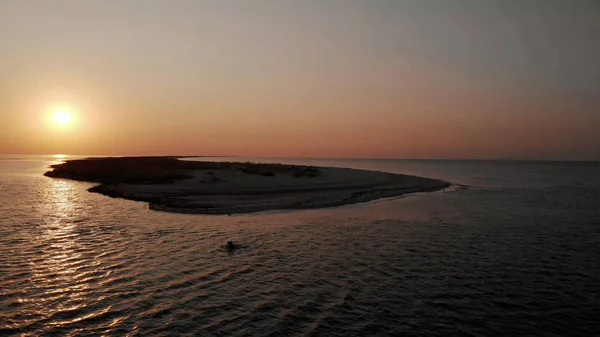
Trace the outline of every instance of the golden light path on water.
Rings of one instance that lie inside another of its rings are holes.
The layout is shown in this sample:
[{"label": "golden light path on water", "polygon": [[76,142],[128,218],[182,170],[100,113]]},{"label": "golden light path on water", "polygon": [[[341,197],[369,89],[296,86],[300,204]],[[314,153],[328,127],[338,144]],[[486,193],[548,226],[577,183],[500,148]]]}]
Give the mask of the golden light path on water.
[{"label": "golden light path on water", "polygon": [[[92,319],[105,314],[111,310],[112,305],[101,305],[95,308],[93,303],[102,303],[109,295],[97,295],[111,279],[112,271],[104,267],[101,259],[103,252],[80,235],[86,232],[77,226],[86,217],[86,213],[90,208],[77,199],[81,192],[76,183],[65,180],[44,179],[38,188],[42,200],[34,206],[35,213],[42,215],[38,232],[32,239],[32,252],[24,252],[31,274],[28,283],[28,295],[17,299],[24,309],[17,315],[30,318],[30,322],[42,323],[47,328],[59,328]],[[103,325],[108,329],[128,317],[122,315]],[[65,155],[54,155],[58,159],[63,159]],[[78,330],[73,330],[69,334],[76,334]]]},{"label": "golden light path on water", "polygon": [[[46,317],[52,317],[58,312],[78,310],[81,306],[82,300],[89,289],[90,285],[86,283],[75,283],[81,276],[77,271],[77,266],[82,259],[77,242],[77,234],[74,230],[75,226],[71,221],[75,211],[71,198],[73,197],[72,185],[65,181],[57,180],[49,180],[44,189],[44,203],[39,205],[41,214],[45,214],[44,222],[41,229],[41,234],[37,239],[37,244],[44,247],[41,258],[31,261],[32,268],[34,275],[32,279],[35,289],[41,292],[42,301],[38,301],[38,313]],[[56,325],[68,323],[60,320],[50,323]],[[55,301],[57,305],[47,305]]]}]

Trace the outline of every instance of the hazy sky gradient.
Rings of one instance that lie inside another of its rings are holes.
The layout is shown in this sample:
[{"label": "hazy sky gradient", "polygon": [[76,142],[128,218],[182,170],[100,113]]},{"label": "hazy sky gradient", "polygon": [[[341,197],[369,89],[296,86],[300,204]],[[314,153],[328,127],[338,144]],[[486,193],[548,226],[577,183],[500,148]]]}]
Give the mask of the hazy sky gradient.
[{"label": "hazy sky gradient", "polygon": [[[591,159],[600,159],[600,1],[508,0],[302,0],[245,1],[153,0],[56,1],[2,0],[0,10],[0,153],[139,154],[191,154],[304,157]],[[78,110],[76,123],[71,130],[56,130],[43,119],[47,105],[69,104]]]}]

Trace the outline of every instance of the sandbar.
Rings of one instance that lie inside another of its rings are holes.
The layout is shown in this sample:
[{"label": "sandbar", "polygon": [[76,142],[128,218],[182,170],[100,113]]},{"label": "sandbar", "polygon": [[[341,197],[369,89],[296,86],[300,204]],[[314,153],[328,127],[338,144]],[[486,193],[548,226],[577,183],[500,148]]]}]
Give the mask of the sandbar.
[{"label": "sandbar", "polygon": [[332,207],[398,196],[409,193],[434,191],[450,187],[449,183],[434,179],[391,173],[343,168],[233,162],[209,162],[181,160],[171,157],[111,157],[72,160],[51,166],[52,170],[44,174],[50,177],[100,183],[88,190],[111,197],[147,202],[151,210],[181,213],[208,214],[225,214],[248,213],[272,210],[305,209]]}]

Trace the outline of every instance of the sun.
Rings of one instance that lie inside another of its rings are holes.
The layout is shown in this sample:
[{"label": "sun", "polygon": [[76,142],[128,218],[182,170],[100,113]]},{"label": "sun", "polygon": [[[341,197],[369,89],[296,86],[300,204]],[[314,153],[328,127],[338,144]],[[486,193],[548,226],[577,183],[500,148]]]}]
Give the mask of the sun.
[{"label": "sun", "polygon": [[61,104],[59,105],[52,105],[47,107],[47,120],[49,127],[53,128],[57,130],[62,130],[71,129],[74,125],[76,114],[75,108],[70,105]]},{"label": "sun", "polygon": [[57,109],[52,112],[52,120],[56,125],[61,126],[66,126],[72,123],[72,112],[66,109]]}]

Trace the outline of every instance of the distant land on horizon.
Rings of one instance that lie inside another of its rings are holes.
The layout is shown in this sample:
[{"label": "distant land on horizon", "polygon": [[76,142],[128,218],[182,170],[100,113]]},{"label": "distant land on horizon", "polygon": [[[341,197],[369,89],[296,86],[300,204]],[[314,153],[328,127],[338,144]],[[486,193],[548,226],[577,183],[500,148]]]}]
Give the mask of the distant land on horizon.
[{"label": "distant land on horizon", "polygon": [[55,156],[58,158],[63,157],[97,157],[101,158],[106,157],[146,157],[169,158],[226,158],[249,159],[277,159],[288,160],[292,159],[309,160],[396,160],[419,161],[477,161],[500,162],[592,162],[590,163],[600,162],[600,159],[557,159],[535,158],[531,159],[527,158],[390,158],[386,158],[364,157],[360,158],[346,157],[271,157],[267,156],[261,157],[230,155],[156,155],[148,155],[144,154],[140,155],[134,154],[70,154],[62,153],[58,154],[54,153],[0,153],[0,156]]}]

